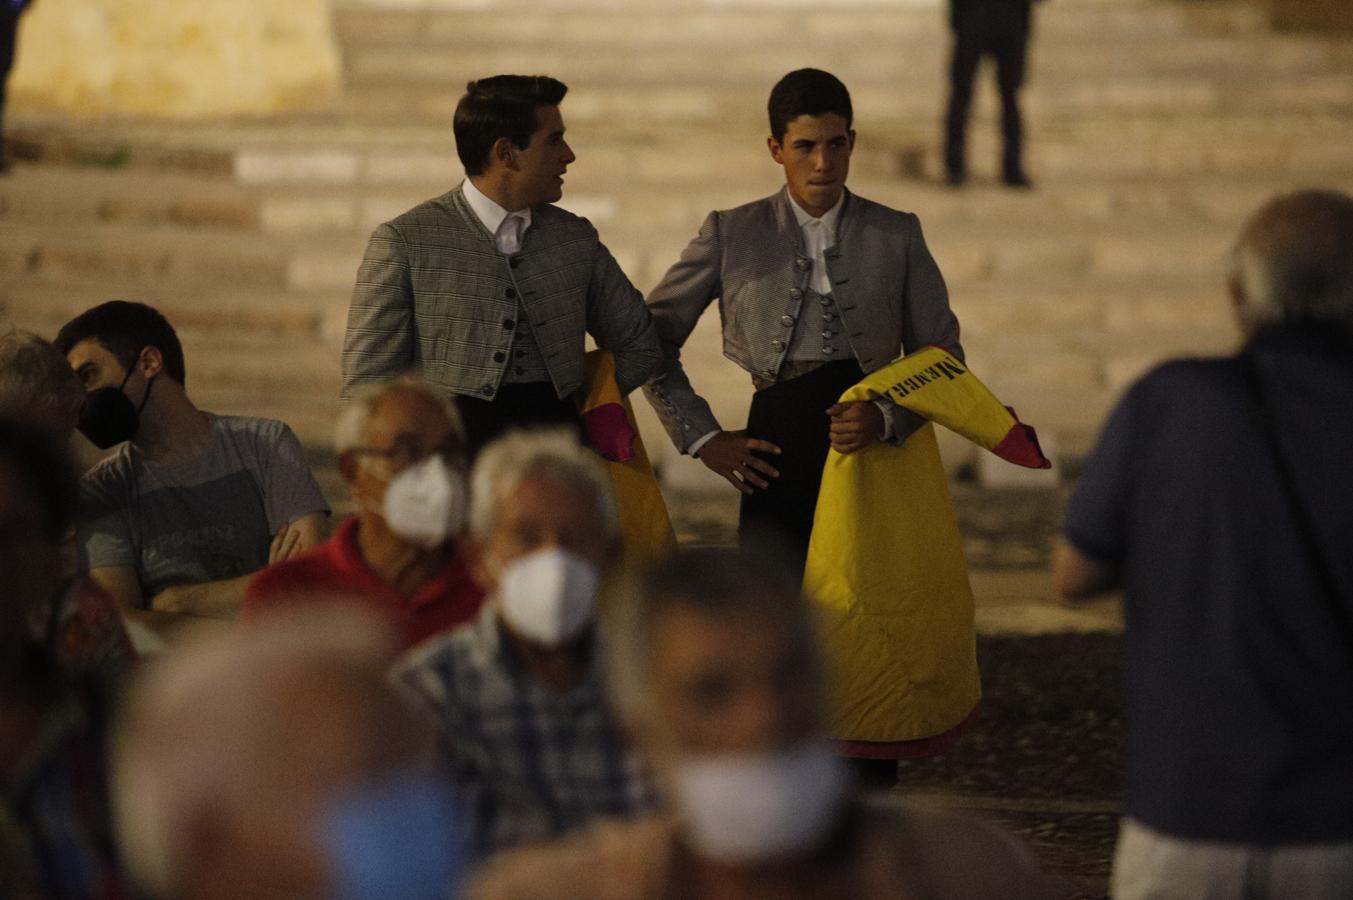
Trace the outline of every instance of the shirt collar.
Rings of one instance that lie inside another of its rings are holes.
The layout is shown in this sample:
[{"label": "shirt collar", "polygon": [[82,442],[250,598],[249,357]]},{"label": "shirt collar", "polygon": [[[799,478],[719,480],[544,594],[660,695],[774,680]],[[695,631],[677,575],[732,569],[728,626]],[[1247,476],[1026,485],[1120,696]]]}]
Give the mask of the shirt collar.
[{"label": "shirt collar", "polygon": [[842,207],[845,195],[844,189],[836,202],[826,213],[819,217],[812,216],[799,205],[791,193],[787,192],[796,221],[801,228],[813,221],[820,221],[828,233],[834,235],[836,223]]},{"label": "shirt collar", "polygon": [[531,210],[528,208],[511,213],[477,188],[467,176],[463,184],[463,192],[466,200],[477,217],[491,235],[496,235],[504,220],[510,215],[515,215],[523,219],[527,228],[531,223]]}]

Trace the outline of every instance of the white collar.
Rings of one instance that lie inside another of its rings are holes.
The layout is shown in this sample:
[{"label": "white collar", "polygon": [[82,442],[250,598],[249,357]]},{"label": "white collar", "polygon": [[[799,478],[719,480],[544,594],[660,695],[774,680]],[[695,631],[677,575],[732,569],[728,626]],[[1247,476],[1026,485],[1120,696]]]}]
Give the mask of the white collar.
[{"label": "white collar", "polygon": [[496,235],[504,220],[510,215],[515,215],[523,219],[525,227],[531,225],[531,209],[529,208],[512,213],[487,196],[475,186],[468,176],[463,183],[463,192],[466,200],[477,217],[491,235]]},{"label": "white collar", "polygon": [[820,217],[814,217],[802,208],[794,198],[792,192],[787,192],[798,225],[802,228],[812,221],[820,221],[828,234],[834,235],[837,220],[844,201],[845,193],[844,188],[836,203]]}]

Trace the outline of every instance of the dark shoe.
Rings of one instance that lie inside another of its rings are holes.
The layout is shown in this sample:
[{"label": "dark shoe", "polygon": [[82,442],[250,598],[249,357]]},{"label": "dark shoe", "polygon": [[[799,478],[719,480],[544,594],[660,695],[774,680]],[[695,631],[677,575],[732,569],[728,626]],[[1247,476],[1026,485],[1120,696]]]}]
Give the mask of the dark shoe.
[{"label": "dark shoe", "polygon": [[1030,179],[1021,171],[1008,173],[1003,176],[1003,183],[1009,187],[1019,189],[1032,189],[1033,185]]},{"label": "dark shoe", "polygon": [[12,167],[8,160],[0,158],[0,176],[6,176],[12,173]]},{"label": "dark shoe", "polygon": [[963,186],[966,181],[966,173],[961,171],[951,171],[946,174],[945,184],[952,188],[959,188]]},{"label": "dark shoe", "polygon": [[893,759],[870,759],[850,757],[846,759],[848,766],[852,770],[857,786],[864,791],[889,790],[898,784],[898,762]]}]

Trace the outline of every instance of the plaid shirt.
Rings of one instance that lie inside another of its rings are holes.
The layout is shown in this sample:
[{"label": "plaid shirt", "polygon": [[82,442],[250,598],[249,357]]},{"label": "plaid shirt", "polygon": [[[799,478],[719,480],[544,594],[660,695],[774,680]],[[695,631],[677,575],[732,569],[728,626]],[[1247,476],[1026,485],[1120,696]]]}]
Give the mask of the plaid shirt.
[{"label": "plaid shirt", "polygon": [[450,773],[463,805],[473,822],[476,849],[484,854],[553,837],[602,817],[631,815],[652,808],[656,802],[648,772],[623,739],[608,705],[595,663],[582,684],[563,695],[535,682],[516,662],[501,641],[494,605],[489,603],[477,619],[443,637],[425,642],[395,665],[394,678],[437,723],[445,735]]}]

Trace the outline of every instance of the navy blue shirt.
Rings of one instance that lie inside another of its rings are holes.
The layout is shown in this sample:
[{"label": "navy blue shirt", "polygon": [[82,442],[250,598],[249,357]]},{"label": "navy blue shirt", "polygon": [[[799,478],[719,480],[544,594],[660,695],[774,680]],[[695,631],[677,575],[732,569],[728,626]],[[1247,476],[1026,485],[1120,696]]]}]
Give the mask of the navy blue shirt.
[{"label": "navy blue shirt", "polygon": [[[1240,357],[1165,363],[1135,385],[1112,413],[1070,505],[1065,535],[1081,553],[1117,567],[1125,595],[1125,678],[1128,737],[1127,814],[1155,830],[1185,838],[1260,843],[1353,840],[1353,637],[1340,625],[1297,532],[1270,452],[1253,412]],[[1265,385],[1298,492],[1336,578],[1344,610],[1353,609],[1353,343],[1332,334],[1288,326],[1263,332],[1248,345]]]}]

